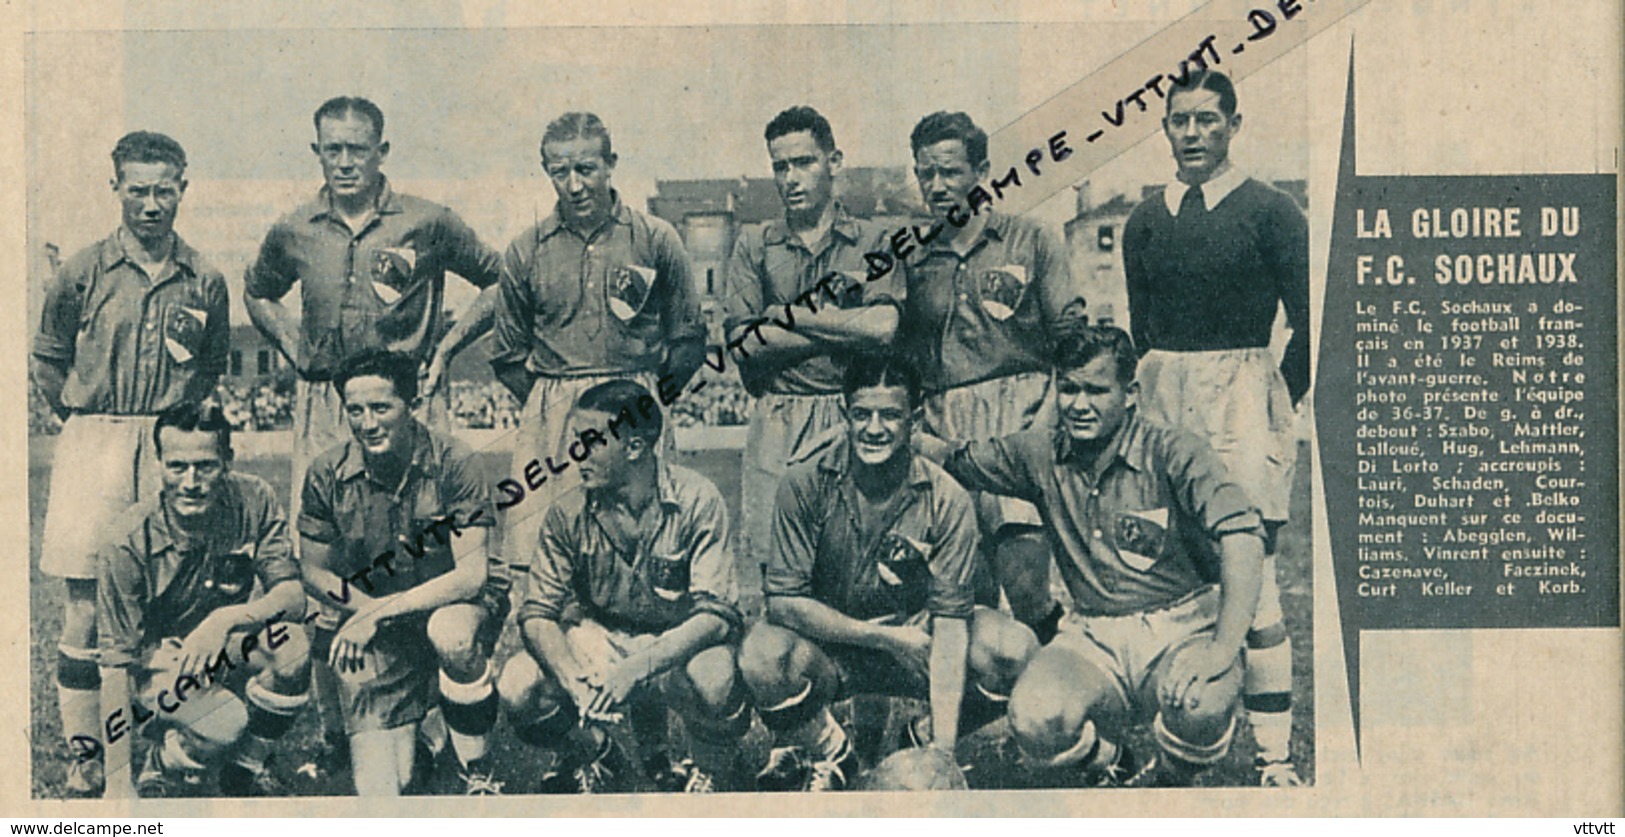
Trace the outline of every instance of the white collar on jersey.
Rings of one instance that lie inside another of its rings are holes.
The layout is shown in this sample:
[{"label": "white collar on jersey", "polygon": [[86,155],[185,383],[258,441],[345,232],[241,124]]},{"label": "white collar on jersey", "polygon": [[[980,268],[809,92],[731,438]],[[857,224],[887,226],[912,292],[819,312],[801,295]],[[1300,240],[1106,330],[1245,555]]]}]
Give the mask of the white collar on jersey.
[{"label": "white collar on jersey", "polygon": [[[1247,176],[1237,167],[1227,160],[1224,169],[1201,185],[1206,210],[1211,211],[1226,197],[1246,180]],[[1189,186],[1176,178],[1169,183],[1164,193],[1164,201],[1170,215],[1177,217],[1179,208]]]}]

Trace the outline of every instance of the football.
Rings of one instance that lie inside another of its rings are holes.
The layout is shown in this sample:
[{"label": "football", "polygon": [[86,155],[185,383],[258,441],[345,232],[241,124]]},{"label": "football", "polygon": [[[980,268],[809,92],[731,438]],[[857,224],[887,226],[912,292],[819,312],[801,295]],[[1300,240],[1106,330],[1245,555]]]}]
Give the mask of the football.
[{"label": "football", "polygon": [[927,747],[901,750],[887,757],[865,775],[860,785],[864,790],[967,790],[968,786],[963,772],[950,755],[937,749]]}]

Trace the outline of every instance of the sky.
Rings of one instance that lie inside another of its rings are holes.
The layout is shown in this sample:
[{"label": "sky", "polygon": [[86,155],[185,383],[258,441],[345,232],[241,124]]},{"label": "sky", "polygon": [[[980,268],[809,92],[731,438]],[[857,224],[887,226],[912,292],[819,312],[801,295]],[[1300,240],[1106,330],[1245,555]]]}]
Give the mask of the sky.
[{"label": "sky", "polygon": [[[107,155],[118,135],[139,128],[167,132],[188,148],[190,185],[176,229],[224,270],[240,298],[240,274],[269,224],[320,186],[310,114],[325,98],[342,93],[368,96],[384,109],[392,150],[385,170],[398,187],[449,204],[498,249],[552,206],[552,191],[540,173],[537,146],[546,122],[568,110],[594,110],[609,125],[620,159],[614,182],[631,205],[641,208],[659,180],[769,175],[761,129],[776,112],[792,104],[812,104],[830,118],[849,166],[907,165],[909,130],[920,117],[935,110],[965,110],[991,133],[1161,28],[1162,21],[1118,21],[1092,23],[465,29],[281,29],[38,33],[28,37],[26,79],[30,253],[49,240],[69,254],[105,235],[118,223]],[[1304,178],[1307,167],[1307,115],[1301,84],[1282,81],[1303,77],[1301,50],[1241,84],[1247,135],[1234,146],[1238,160],[1266,179]],[[1173,169],[1164,140],[1155,136],[1090,176],[1095,201],[1166,179]],[[1056,226],[1072,214],[1074,194],[1065,188],[1034,213]],[[1269,153],[1248,154],[1248,138],[1266,137]]]}]

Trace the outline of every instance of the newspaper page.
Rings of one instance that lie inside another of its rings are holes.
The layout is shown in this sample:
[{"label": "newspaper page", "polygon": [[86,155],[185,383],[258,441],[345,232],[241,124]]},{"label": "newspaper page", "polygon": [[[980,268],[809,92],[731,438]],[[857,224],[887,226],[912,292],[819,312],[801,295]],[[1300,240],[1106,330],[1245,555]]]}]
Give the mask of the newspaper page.
[{"label": "newspaper page", "polygon": [[4,255],[21,291],[5,313],[9,346],[5,513],[19,535],[0,624],[12,684],[0,706],[10,758],[0,776],[7,814],[40,816],[1113,815],[1620,817],[1625,811],[1625,662],[1620,633],[1618,303],[1622,12],[1618,4],[1290,0],[971,4],[595,3],[590,8],[484,0],[376,5],[112,2],[7,7]]}]

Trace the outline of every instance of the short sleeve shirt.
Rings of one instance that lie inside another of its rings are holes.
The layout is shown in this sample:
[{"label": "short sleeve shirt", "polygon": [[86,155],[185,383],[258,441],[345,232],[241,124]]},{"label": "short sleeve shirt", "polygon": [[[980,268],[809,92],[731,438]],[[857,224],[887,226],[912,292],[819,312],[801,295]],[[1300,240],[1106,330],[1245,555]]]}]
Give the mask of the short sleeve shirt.
[{"label": "short sleeve shirt", "polygon": [[949,246],[946,230],[906,266],[907,296],[901,330],[905,343],[920,363],[927,391],[933,392],[1048,368],[1047,345],[1052,335],[1068,320],[1083,318],[1085,302],[1082,293],[1074,283],[1065,248],[1054,234],[1034,221],[994,212],[968,254],[961,256]]},{"label": "short sleeve shirt", "polygon": [[394,192],[386,180],[372,221],[354,234],[333,209],[325,186],[316,199],[279,220],[270,230],[245,277],[246,293],[250,298],[280,300],[297,281],[301,283],[301,338],[311,380],[329,380],[345,359],[359,352],[383,348],[428,360],[443,329],[445,274],[449,269],[481,289],[498,282],[500,259],[453,211],[439,204]]},{"label": "short sleeve shirt", "polygon": [[564,223],[557,211],[515,239],[502,260],[501,295],[493,330],[492,364],[523,363],[532,374],[548,377],[575,377],[658,371],[670,343],[704,339],[705,331],[689,259],[672,225],[624,206],[618,200],[602,227],[585,235]]},{"label": "short sleeve shirt", "polygon": [[[832,304],[848,309],[885,304],[900,308],[906,292],[899,270],[871,283],[864,253],[884,251],[885,230],[879,225],[853,218],[840,209],[829,234],[815,253],[779,219],[745,229],[737,239],[725,273],[725,329],[730,330],[759,318],[780,318],[785,305],[796,305],[799,298],[832,272],[841,275],[827,286],[838,294]],[[844,366],[838,356],[826,353],[770,370],[757,368],[748,358],[741,362],[741,376],[750,391],[797,395],[840,393]],[[821,308],[832,303],[822,292],[812,301]]]},{"label": "short sleeve shirt", "polygon": [[1222,464],[1204,442],[1189,433],[1157,425],[1131,413],[1109,446],[1088,463],[1065,435],[1052,430],[1032,430],[991,440],[961,444],[945,463],[946,470],[969,489],[1020,497],[1038,506],[1055,546],[1060,570],[1079,611],[1087,615],[1120,615],[1162,608],[1219,579],[1219,538],[1233,532],[1263,533],[1260,515],[1241,487],[1230,480]]},{"label": "short sleeve shirt", "polygon": [[228,295],[223,275],[205,263],[196,251],[176,236],[170,266],[159,277],[149,278],[128,254],[120,231],[68,259],[50,282],[33,350],[36,358],[70,369],[60,398],[74,412],[121,415],[154,415],[182,402],[198,377],[217,377],[226,371],[230,344]]},{"label": "short sleeve shirt", "polygon": [[738,585],[726,506],[719,491],[707,478],[687,468],[666,464],[662,468],[656,500],[647,508],[633,531],[624,531],[609,518],[603,500],[594,492],[579,488],[559,500],[546,512],[530,573],[528,593],[518,615],[521,623],[536,618],[560,621],[570,605],[577,605],[584,616],[614,629],[635,633],[661,633],[700,613],[716,614],[736,630],[743,623],[738,607]]},{"label": "short sleeve shirt", "polygon": [[160,496],[132,507],[116,524],[117,535],[100,553],[97,594],[97,633],[102,666],[125,667],[139,663],[144,648],[151,648],[167,637],[185,637],[216,609],[249,602],[257,582],[262,593],[283,582],[301,578],[288,533],[286,514],[271,487],[257,476],[228,472],[218,484],[221,496],[195,535],[171,524]]},{"label": "short sleeve shirt", "polygon": [[952,618],[969,618],[974,605],[972,581],[977,551],[976,519],[969,495],[939,467],[920,456],[913,457],[905,485],[888,504],[865,511],[849,470],[850,450],[844,439],[829,447],[816,458],[793,466],[778,489],[772,532],[772,547],[764,582],[765,595],[813,598],[855,619],[904,619],[921,612]]},{"label": "short sleeve shirt", "polygon": [[[389,482],[369,470],[362,447],[353,440],[326,451],[313,462],[305,476],[298,528],[302,536],[331,547],[328,569],[343,579],[372,568],[358,586],[369,595],[384,596],[407,590],[452,570],[459,545],[455,536],[436,524],[443,520],[461,528],[494,526],[495,520],[487,483],[468,444],[413,422],[413,458],[398,481]],[[374,565],[387,552],[392,573]]]}]

